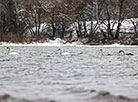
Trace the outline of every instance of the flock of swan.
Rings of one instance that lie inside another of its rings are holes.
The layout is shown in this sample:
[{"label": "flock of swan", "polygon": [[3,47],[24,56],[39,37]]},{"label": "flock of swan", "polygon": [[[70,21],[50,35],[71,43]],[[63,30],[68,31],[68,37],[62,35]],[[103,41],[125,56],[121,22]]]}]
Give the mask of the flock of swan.
[{"label": "flock of swan", "polygon": [[[61,48],[58,48],[58,51],[60,55],[65,56],[71,55],[71,53],[67,52],[63,52]],[[123,55],[134,56],[134,54],[132,53],[127,53],[123,50],[121,50],[117,53],[119,53],[119,55]],[[11,48],[12,47],[8,46],[7,45],[8,55],[18,55],[18,53],[16,52],[11,52]],[[102,56],[112,56],[114,54],[106,53],[106,55],[103,51],[103,49],[100,49],[100,52]]]},{"label": "flock of swan", "polygon": [[[129,52],[130,53],[123,51],[125,50],[120,50],[118,53],[118,55],[123,55],[134,56],[134,54]],[[113,56],[113,54],[107,53],[106,55],[103,51],[103,49],[100,49],[101,55],[104,56]]]},{"label": "flock of swan", "polygon": [[[123,55],[134,56],[134,54],[129,52],[130,53],[125,52],[124,50],[120,50],[118,53],[119,55]],[[64,56],[71,55],[71,53],[67,52],[63,52],[61,48],[58,48],[59,54]],[[103,49],[100,49],[101,55],[104,56],[113,56],[113,54],[107,53],[106,55],[103,51]]]}]

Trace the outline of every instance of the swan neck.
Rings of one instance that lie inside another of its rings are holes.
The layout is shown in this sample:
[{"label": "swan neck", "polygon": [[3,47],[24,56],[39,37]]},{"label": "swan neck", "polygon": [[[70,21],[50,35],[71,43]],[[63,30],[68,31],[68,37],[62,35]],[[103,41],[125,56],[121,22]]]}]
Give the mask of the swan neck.
[{"label": "swan neck", "polygon": [[126,55],[127,54],[123,51],[120,52],[121,53],[122,52],[124,54],[122,55]]},{"label": "swan neck", "polygon": [[60,56],[62,54],[62,50],[59,50]]},{"label": "swan neck", "polygon": [[10,52],[10,48],[8,48],[8,55]]},{"label": "swan neck", "polygon": [[101,50],[101,55],[104,56],[103,50]]},{"label": "swan neck", "polygon": [[123,50],[123,54],[126,55],[124,51]]},{"label": "swan neck", "polygon": [[102,52],[102,56],[104,56],[103,50]]}]

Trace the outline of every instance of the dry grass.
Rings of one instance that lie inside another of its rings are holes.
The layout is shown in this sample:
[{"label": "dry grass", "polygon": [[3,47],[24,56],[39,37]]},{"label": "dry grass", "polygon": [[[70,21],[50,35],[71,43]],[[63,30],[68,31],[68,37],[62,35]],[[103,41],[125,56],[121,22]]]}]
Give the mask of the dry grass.
[{"label": "dry grass", "polygon": [[47,42],[51,39],[49,38],[43,38],[31,36],[30,37],[22,38],[22,39],[16,35],[12,34],[0,34],[0,42],[6,42],[19,43],[27,43],[28,44],[37,42],[44,43],[42,42]]},{"label": "dry grass", "polygon": [[117,43],[117,44],[128,45],[138,45],[138,38],[131,37],[129,38],[125,37],[127,38],[121,38],[118,40],[111,40],[105,43],[105,45],[109,45]]},{"label": "dry grass", "polygon": [[[50,40],[54,40],[54,38],[52,37],[47,38],[39,37],[32,36],[24,38],[20,39],[22,38],[17,37],[17,35],[13,34],[0,34],[0,44],[1,46],[1,42],[6,42],[19,43],[23,43],[23,44],[27,43],[27,44],[39,42],[40,43],[48,42]],[[110,40],[104,43],[104,45],[109,45],[117,43],[117,44],[130,45],[138,45],[138,38],[132,37],[123,37],[118,40]],[[98,43],[90,41],[91,42],[83,43],[86,45],[98,45],[101,43]],[[71,43],[72,42],[71,39],[67,39],[65,43],[70,42]]]},{"label": "dry grass", "polygon": [[8,41],[15,43],[17,43],[19,40],[17,36],[12,34],[1,34],[0,37],[0,42],[10,42]]},{"label": "dry grass", "polygon": [[120,40],[109,40],[109,41],[104,43],[105,45],[109,45],[117,43],[118,44],[120,44]]}]

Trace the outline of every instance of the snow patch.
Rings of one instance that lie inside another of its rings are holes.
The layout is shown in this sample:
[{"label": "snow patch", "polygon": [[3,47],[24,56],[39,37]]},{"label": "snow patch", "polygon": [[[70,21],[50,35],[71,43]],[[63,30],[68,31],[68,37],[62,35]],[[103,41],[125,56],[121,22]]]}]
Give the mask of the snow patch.
[{"label": "snow patch", "polygon": [[138,47],[138,46],[126,45],[115,44],[109,45],[83,45],[82,43],[78,42],[69,43],[65,43],[65,41],[59,38],[58,38],[54,40],[49,40],[49,42],[39,43],[41,42],[36,42],[28,44],[27,43],[21,44],[23,43],[14,43],[8,42],[10,43],[5,42],[1,42],[0,46],[69,46],[84,47]]},{"label": "snow patch", "polygon": [[56,40],[50,40],[47,42],[42,43],[38,42],[34,42],[29,44],[25,43],[24,44],[22,43],[17,43],[5,42],[1,42],[0,46],[76,46],[82,44],[77,42],[69,43],[65,43],[67,42],[59,38],[54,39]]}]

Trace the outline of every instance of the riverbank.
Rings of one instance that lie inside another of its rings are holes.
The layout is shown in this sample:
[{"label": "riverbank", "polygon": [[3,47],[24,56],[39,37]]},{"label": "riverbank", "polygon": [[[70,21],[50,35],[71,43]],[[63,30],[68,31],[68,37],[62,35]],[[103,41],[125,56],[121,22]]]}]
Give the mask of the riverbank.
[{"label": "riverbank", "polygon": [[0,42],[0,46],[70,46],[85,47],[83,46],[88,47],[138,47],[138,45],[134,45],[124,44],[120,42],[122,41],[114,40],[110,41],[104,44],[92,43],[93,42],[89,43],[85,43],[85,44],[81,42],[77,41],[78,42],[70,42],[72,43],[68,42],[67,42],[59,38],[54,39],[56,40],[50,40],[43,42],[40,41],[28,43],[26,42],[22,43],[18,43],[6,42]]}]

